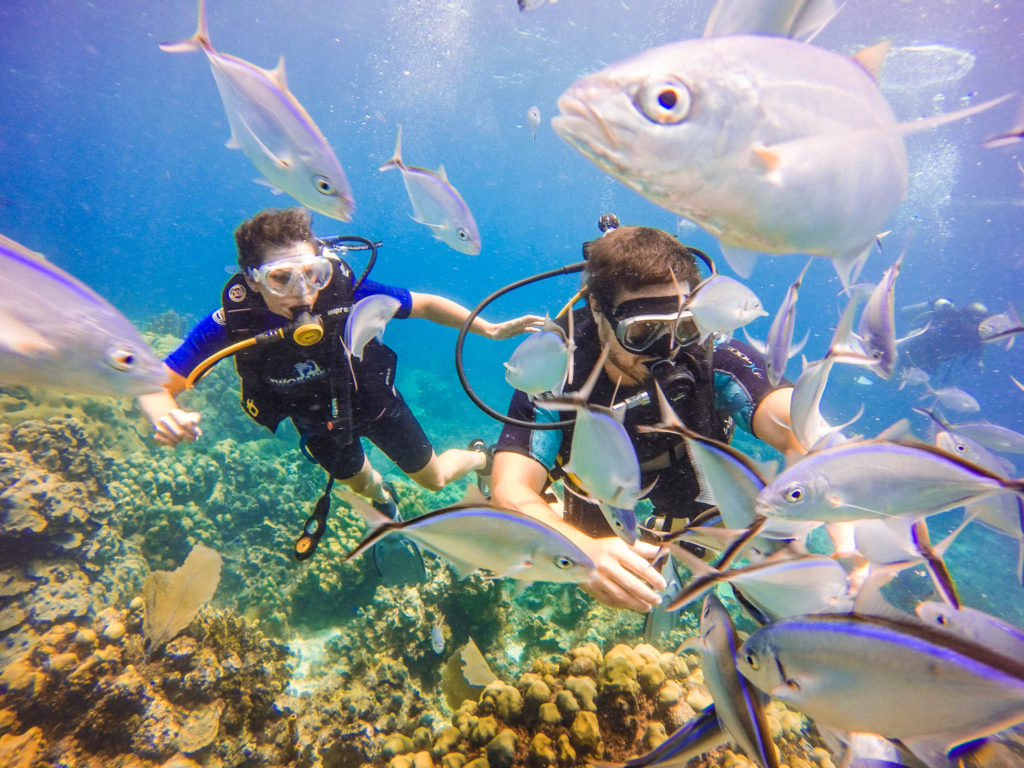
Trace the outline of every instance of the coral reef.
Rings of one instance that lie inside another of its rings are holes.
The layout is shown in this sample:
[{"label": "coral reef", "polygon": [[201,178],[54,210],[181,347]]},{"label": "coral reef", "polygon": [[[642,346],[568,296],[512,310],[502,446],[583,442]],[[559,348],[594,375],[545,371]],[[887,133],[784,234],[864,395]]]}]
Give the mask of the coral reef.
[{"label": "coral reef", "polygon": [[[592,760],[623,761],[656,746],[711,702],[696,656],[688,658],[645,645],[617,644],[604,653],[595,643],[586,643],[564,654],[536,660],[528,672],[516,675],[512,684],[496,680],[483,691],[478,701],[466,700],[451,717],[451,723],[429,732],[422,725],[401,737],[389,733],[382,738],[374,763],[394,768],[440,766],[464,768],[509,768],[513,766],[581,766]],[[811,754],[820,768],[831,768],[831,757],[814,734],[807,732],[802,716],[776,703],[768,707],[767,720],[782,760],[791,766],[804,765]],[[753,763],[725,748],[694,762],[693,766],[745,766]]]},{"label": "coral reef", "polygon": [[143,650],[141,600],[134,600],[128,609],[100,611],[89,625],[72,622],[55,624],[23,655],[7,665],[0,674],[0,732],[13,743],[20,739],[43,763],[98,767],[129,756],[139,768],[161,765],[184,754],[206,766],[283,766],[295,759],[297,738],[294,715],[276,704],[291,674],[287,649],[263,636],[250,622],[219,612],[206,612],[149,659]]}]

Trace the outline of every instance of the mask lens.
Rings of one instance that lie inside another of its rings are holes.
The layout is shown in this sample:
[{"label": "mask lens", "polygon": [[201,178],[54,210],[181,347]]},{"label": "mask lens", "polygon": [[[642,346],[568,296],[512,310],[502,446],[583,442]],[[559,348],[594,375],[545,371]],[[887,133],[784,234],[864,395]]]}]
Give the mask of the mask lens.
[{"label": "mask lens", "polygon": [[627,350],[638,352],[646,350],[653,342],[667,331],[664,322],[655,320],[635,320],[631,322],[624,322],[620,341]]},{"label": "mask lens", "polygon": [[279,267],[268,271],[265,275],[264,284],[271,292],[280,295],[287,294],[296,277],[296,270],[291,267]]},{"label": "mask lens", "polygon": [[321,290],[329,281],[334,270],[329,260],[316,256],[317,257],[295,257],[264,265],[257,269],[255,277],[272,293],[279,296],[284,296],[294,292],[298,287],[300,282],[311,290]]},{"label": "mask lens", "polygon": [[691,313],[685,310],[680,316],[676,322],[674,334],[676,342],[681,346],[685,346],[698,339],[700,335],[699,331]]}]

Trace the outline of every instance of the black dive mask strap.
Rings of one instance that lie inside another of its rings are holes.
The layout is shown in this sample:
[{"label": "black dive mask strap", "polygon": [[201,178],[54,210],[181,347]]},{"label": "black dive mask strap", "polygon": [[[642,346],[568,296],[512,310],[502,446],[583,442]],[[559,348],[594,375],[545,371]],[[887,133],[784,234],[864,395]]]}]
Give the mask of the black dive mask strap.
[{"label": "black dive mask strap", "polygon": [[296,542],[294,548],[294,554],[297,560],[303,561],[314,555],[319,542],[326,530],[327,517],[330,510],[330,496],[334,481],[333,475],[329,475],[324,493],[317,502],[313,513],[304,524],[302,533]]}]

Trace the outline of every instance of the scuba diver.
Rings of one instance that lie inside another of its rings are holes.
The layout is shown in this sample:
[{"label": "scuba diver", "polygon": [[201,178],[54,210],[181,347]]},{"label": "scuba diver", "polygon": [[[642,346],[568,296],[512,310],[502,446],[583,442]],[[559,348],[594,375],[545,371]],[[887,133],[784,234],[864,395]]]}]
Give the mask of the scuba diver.
[{"label": "scuba diver", "polygon": [[988,308],[978,302],[973,302],[964,307],[957,307],[952,301],[943,298],[930,303],[920,303],[901,308],[901,313],[910,319],[911,329],[906,340],[900,344],[900,366],[904,375],[912,368],[918,368],[928,373],[936,382],[945,383],[958,367],[981,367],[985,344],[979,331],[979,325],[989,314]]},{"label": "scuba diver", "polygon": [[[241,224],[235,232],[239,269],[222,290],[221,307],[200,321],[165,360],[169,377],[166,391],[140,397],[138,404],[155,429],[154,441],[168,447],[200,437],[200,414],[179,409],[174,397],[226,354],[233,353],[241,384],[241,404],[251,418],[274,433],[282,420],[289,417],[299,433],[301,450],[328,472],[327,487],[296,543],[295,556],[301,561],[311,556],[324,532],[332,484],[336,479],[370,500],[377,509],[392,519],[400,519],[395,489],[370,465],[359,438],[368,438],[414,481],[433,492],[471,472],[489,474],[492,457],[483,440],[474,440],[468,450],[449,449],[437,456],[423,429],[395,386],[396,353],[376,339],[368,341],[361,358],[349,358],[340,341],[353,303],[365,297],[382,293],[398,300],[397,318],[424,318],[444,326],[459,327],[469,314],[463,306],[437,295],[413,292],[364,279],[374,260],[357,280],[348,264],[312,235],[309,211],[295,207],[285,210],[267,209]],[[396,546],[382,541],[374,551],[374,560],[384,580],[397,573],[395,584],[422,580],[424,565],[412,541],[391,536],[399,542]],[[524,316],[498,324],[476,319],[470,331],[492,339],[504,339],[523,332],[541,318]],[[334,238],[362,241],[376,253],[375,244],[361,238]]]},{"label": "scuba diver", "polygon": [[[680,309],[680,291],[687,295],[701,280],[694,254],[710,259],[661,230],[635,226],[617,227],[617,222],[602,218],[603,236],[584,245],[584,291],[587,306],[573,311],[574,381],[566,390],[578,389],[605,349],[609,355],[588,401],[625,411],[624,424],[640,463],[642,484],[657,516],[665,519],[661,530],[670,530],[672,521],[693,518],[706,507],[696,501],[700,488],[681,437],[663,433],[641,433],[638,427],[661,422],[655,385],[659,385],[683,423],[698,433],[727,442],[734,423],[787,455],[803,453],[788,424],[792,385],[784,381],[775,388],[769,383],[762,354],[735,339],[701,343],[690,313]],[[571,425],[547,432],[507,422],[495,450],[491,482],[493,503],[525,512],[563,531],[598,565],[583,589],[606,604],[646,612],[658,605],[667,580],[650,564],[657,554],[657,546],[638,540],[632,547],[612,531],[599,507],[582,499],[583,492],[561,468],[568,461],[573,432]],[[517,390],[506,414],[524,424],[558,421],[559,411],[544,408],[543,396],[532,400]],[[565,488],[563,518],[549,504],[548,485],[559,479]]]}]

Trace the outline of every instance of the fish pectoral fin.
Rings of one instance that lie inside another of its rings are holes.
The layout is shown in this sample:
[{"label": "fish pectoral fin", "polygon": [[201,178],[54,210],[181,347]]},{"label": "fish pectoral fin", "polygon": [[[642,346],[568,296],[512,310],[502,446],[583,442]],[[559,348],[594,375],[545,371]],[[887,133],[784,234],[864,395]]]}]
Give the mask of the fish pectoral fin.
[{"label": "fish pectoral fin", "polygon": [[37,331],[26,325],[8,313],[0,312],[0,348],[4,348],[26,357],[35,357],[51,353],[56,351],[56,347]]},{"label": "fish pectoral fin", "polygon": [[[270,149],[259,137],[255,131],[250,126],[241,113],[235,113],[235,115],[248,134],[263,154],[267,156],[277,167],[286,170],[290,169],[293,164],[287,157],[280,156]],[[228,142],[234,141],[238,143],[237,135],[233,130],[231,139]]]},{"label": "fish pectoral fin", "polygon": [[533,560],[527,559],[520,563],[515,564],[506,569],[504,572],[497,574],[500,578],[513,578],[529,569],[533,564]]},{"label": "fish pectoral fin", "polygon": [[833,266],[845,289],[849,289],[852,282],[856,280],[874,244],[873,240],[865,245],[832,257]]},{"label": "fish pectoral fin", "polygon": [[273,183],[261,177],[253,180],[256,184],[269,188],[274,195],[279,195],[283,194],[283,191]]},{"label": "fish pectoral fin", "polygon": [[760,252],[720,243],[722,254],[726,262],[740,277],[749,278],[752,274]]},{"label": "fish pectoral fin", "polygon": [[758,165],[764,170],[770,172],[776,170],[780,164],[782,159],[779,154],[762,145],[754,145],[751,150],[754,161]]}]

